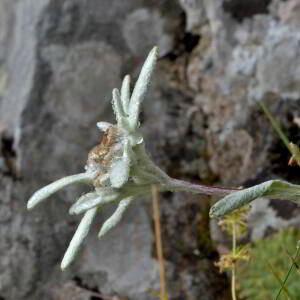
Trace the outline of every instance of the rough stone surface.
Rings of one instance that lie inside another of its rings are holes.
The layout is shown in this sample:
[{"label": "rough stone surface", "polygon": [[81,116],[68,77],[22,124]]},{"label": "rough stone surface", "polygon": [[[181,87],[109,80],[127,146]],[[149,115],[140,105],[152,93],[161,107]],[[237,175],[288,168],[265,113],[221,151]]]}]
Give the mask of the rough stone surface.
[{"label": "rough stone surface", "polygon": [[[157,299],[150,291],[159,289],[159,267],[156,257],[149,199],[136,201],[120,225],[99,242],[96,238],[98,228],[112,208],[106,209],[96,222],[81,254],[71,268],[62,274],[59,268],[60,261],[79,220],[67,214],[70,203],[84,191],[84,187],[69,188],[52,197],[48,202],[30,213],[25,210],[26,201],[35,190],[60,177],[82,171],[88,150],[98,142],[100,137],[95,126],[97,120],[112,121],[110,104],[112,88],[119,87],[123,76],[129,72],[136,79],[144,58],[153,45],[160,45],[161,55],[153,83],[143,109],[142,120],[147,146],[155,161],[172,176],[198,182],[235,186],[247,186],[273,178],[286,179],[296,183],[300,182],[298,169],[286,166],[290,155],[273,131],[256,102],[265,101],[294,143],[299,142],[300,56],[300,16],[299,1],[200,0],[136,0],[130,1],[108,0],[41,0],[0,0],[0,258],[0,299],[90,299],[92,290],[108,296],[144,300]],[[218,257],[215,245],[226,240],[214,223],[208,220],[209,201],[204,198],[179,193],[161,195],[162,230],[164,251],[166,261],[169,299],[230,299],[228,280],[213,266]],[[283,226],[299,225],[298,209],[291,203],[283,205],[279,200],[257,200],[249,218],[252,229],[248,236],[253,240],[262,237]]]}]

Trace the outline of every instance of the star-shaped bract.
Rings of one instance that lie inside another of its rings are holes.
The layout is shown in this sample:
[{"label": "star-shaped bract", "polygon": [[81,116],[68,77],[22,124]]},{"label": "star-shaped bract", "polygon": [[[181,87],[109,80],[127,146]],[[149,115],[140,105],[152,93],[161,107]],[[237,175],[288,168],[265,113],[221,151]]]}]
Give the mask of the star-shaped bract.
[{"label": "star-shaped bract", "polygon": [[[103,149],[101,153],[96,151],[90,154],[90,158],[86,166],[86,171],[80,174],[69,176],[56,181],[35,192],[28,202],[27,208],[31,209],[59,190],[71,184],[86,183],[95,185],[95,191],[81,196],[70,209],[70,214],[76,214],[85,213],[72,239],[61,263],[61,268],[64,269],[69,266],[74,259],[79,250],[81,245],[89,230],[97,212],[102,206],[111,202],[119,201],[118,207],[111,217],[105,221],[100,231],[98,236],[101,237],[105,234],[119,222],[124,212],[133,200],[133,196],[144,194],[148,189],[142,189],[147,184],[159,182],[152,173],[148,174],[145,167],[144,174],[135,174],[134,170],[137,169],[137,164],[141,162],[141,157],[135,153],[136,151],[146,157],[143,142],[143,138],[139,131],[139,123],[138,119],[141,105],[147,91],[150,81],[158,56],[158,48],[154,47],[148,56],[143,66],[131,96],[130,95],[130,76],[126,75],[123,81],[120,94],[119,89],[114,89],[112,93],[112,105],[116,118],[117,124],[115,125],[105,122],[101,122],[97,123],[98,128],[109,135],[114,136],[115,140],[110,146]],[[145,165],[150,165],[148,160]],[[104,150],[107,152],[102,156]]]},{"label": "star-shaped bract", "polygon": [[185,191],[202,194],[224,196],[234,191],[229,189],[192,184],[184,181],[171,178],[154,163],[146,152],[144,140],[139,128],[139,114],[141,105],[147,91],[158,56],[158,48],[154,47],[149,54],[143,66],[133,91],[130,97],[130,78],[127,74],[122,82],[121,92],[115,88],[112,93],[112,105],[115,113],[117,124],[102,122],[97,123],[98,128],[104,132],[104,136],[100,144],[94,147],[89,153],[84,173],[66,177],[56,181],[37,191],[28,201],[27,208],[31,209],[59,190],[71,184],[85,183],[94,185],[94,191],[83,195],[72,205],[69,212],[73,214],[85,213],[71,241],[60,266],[63,270],[72,263],[90,229],[93,220],[101,207],[112,202],[118,202],[118,206],[114,213],[103,224],[98,235],[99,238],[119,223],[124,213],[134,198],[151,193],[152,186],[156,185],[159,191]]}]

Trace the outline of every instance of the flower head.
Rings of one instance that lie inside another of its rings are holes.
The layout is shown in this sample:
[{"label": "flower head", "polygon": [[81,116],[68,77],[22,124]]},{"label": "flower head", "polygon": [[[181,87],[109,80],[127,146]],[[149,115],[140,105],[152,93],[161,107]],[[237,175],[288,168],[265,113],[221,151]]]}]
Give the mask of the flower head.
[{"label": "flower head", "polygon": [[71,207],[69,213],[74,214],[85,213],[73,237],[62,261],[61,268],[64,269],[72,262],[89,230],[96,213],[102,206],[111,202],[118,201],[119,205],[114,213],[103,225],[99,233],[100,238],[120,221],[124,212],[135,196],[148,193],[152,184],[163,182],[168,176],[152,163],[145,150],[143,137],[140,132],[138,118],[141,104],[145,96],[158,56],[158,48],[154,47],[147,57],[133,91],[130,96],[130,75],[125,76],[122,84],[121,91],[114,89],[112,93],[112,105],[116,118],[117,124],[102,122],[97,123],[97,127],[105,133],[101,143],[93,148],[89,153],[84,173],[65,177],[52,183],[37,191],[28,201],[27,208],[31,209],[59,190],[71,184],[84,183],[94,184],[95,190],[80,197]]},{"label": "flower head", "polygon": [[71,184],[84,183],[92,184],[95,190],[80,197],[71,207],[69,212],[73,214],[85,213],[73,237],[61,263],[61,268],[64,269],[71,264],[79,250],[97,212],[103,206],[112,202],[119,202],[118,206],[115,212],[103,224],[98,235],[99,239],[116,225],[121,220],[122,216],[135,197],[150,193],[152,185],[156,185],[160,191],[169,191],[182,190],[196,193],[225,195],[233,191],[220,188],[190,184],[170,177],[152,162],[146,151],[143,137],[139,129],[140,124],[138,119],[141,105],[147,91],[158,56],[158,48],[154,47],[149,54],[143,66],[138,79],[130,96],[130,75],[125,76],[122,84],[121,92],[115,88],[112,93],[112,104],[117,123],[98,122],[97,127],[104,132],[104,136],[100,144],[94,147],[89,153],[84,173],[65,177],[54,182],[35,192],[28,202],[27,208],[31,209],[59,190]]}]

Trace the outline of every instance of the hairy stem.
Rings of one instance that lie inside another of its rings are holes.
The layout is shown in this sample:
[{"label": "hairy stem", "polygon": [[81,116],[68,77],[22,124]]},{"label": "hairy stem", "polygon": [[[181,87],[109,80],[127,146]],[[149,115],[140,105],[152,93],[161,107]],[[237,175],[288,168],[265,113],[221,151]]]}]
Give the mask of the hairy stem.
[{"label": "hairy stem", "polygon": [[186,191],[188,192],[204,194],[214,196],[212,195],[219,196],[224,196],[237,191],[240,189],[228,188],[226,188],[214,186],[209,186],[197,184],[194,184],[181,180],[170,178],[168,185],[169,189],[175,191]]},{"label": "hairy stem", "polygon": [[91,183],[95,176],[95,174],[86,172],[82,173],[65,177],[58,180],[46,186],[34,193],[32,197],[29,200],[27,204],[27,209],[31,209],[58,191],[65,187],[73,184],[84,183]]}]

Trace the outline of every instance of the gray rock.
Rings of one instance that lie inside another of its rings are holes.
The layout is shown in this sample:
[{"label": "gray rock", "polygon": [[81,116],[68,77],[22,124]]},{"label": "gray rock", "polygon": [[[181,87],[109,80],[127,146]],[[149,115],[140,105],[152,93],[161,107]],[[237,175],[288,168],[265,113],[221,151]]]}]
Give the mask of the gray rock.
[{"label": "gray rock", "polygon": [[[174,38],[173,34],[169,34],[166,30],[167,24],[166,20],[162,17],[158,11],[151,11],[145,8],[141,8],[134,11],[128,15],[123,25],[123,35],[126,41],[127,45],[134,55],[142,57],[145,52],[154,45],[158,45],[160,50],[160,55],[163,56],[172,50],[174,42]],[[141,45],[141,40],[143,42]]]},{"label": "gray rock", "polygon": [[[138,198],[120,225],[99,242],[95,235],[112,208],[105,209],[94,226],[79,257],[71,268],[63,274],[59,268],[60,261],[80,218],[67,215],[69,204],[89,187],[71,187],[53,197],[45,204],[30,213],[25,210],[26,201],[34,191],[55,179],[82,171],[89,149],[99,142],[100,135],[95,126],[96,120],[111,121],[113,116],[110,106],[112,88],[120,86],[123,75],[131,73],[134,81],[149,50],[155,44],[160,46],[161,54],[152,88],[144,104],[142,123],[148,149],[155,161],[173,177],[232,186],[247,185],[275,177],[299,182],[297,173],[286,166],[288,156],[257,106],[255,100],[265,100],[295,143],[300,137],[298,131],[300,84],[298,10],[296,1],[250,1],[204,1],[138,0],[130,1],[108,0],[16,1],[0,0],[0,7],[0,207],[0,298],[9,299],[88,299],[92,288],[104,294],[135,299],[155,299],[149,290],[159,290],[158,264],[154,248],[150,203]],[[180,194],[161,195],[162,231],[170,299],[229,299],[226,276],[219,275],[213,263],[218,257],[208,233],[208,203],[206,199]],[[283,208],[279,202],[261,200],[255,204],[250,220],[252,239],[264,237],[269,229],[275,230],[282,226],[299,225],[296,208],[287,205]],[[212,229],[212,237],[217,240],[215,233],[217,229]]]},{"label": "gray rock", "polygon": [[[1,52],[7,76],[7,84],[3,84],[3,100],[1,106],[1,138],[7,142],[1,144],[1,211],[1,247],[0,296],[6,299],[59,299],[65,296],[86,299],[88,294],[81,291],[81,283],[88,289],[97,289],[108,296],[116,294],[133,299],[154,299],[149,290],[159,290],[158,264],[153,255],[153,236],[148,206],[138,199],[124,219],[122,224],[102,241],[96,240],[96,234],[103,220],[112,210],[105,211],[94,227],[78,260],[67,272],[62,273],[59,268],[60,261],[79,219],[67,215],[69,203],[81,194],[85,188],[71,188],[52,197],[42,206],[31,212],[25,210],[26,201],[35,190],[57,178],[83,170],[88,150],[100,140],[95,124],[99,120],[111,121],[110,95],[112,88],[119,86],[125,69],[136,75],[145,56],[154,43],[160,45],[162,56],[172,51],[176,33],[181,30],[178,17],[181,10],[177,4],[172,3],[169,10],[170,1],[149,3],[145,1],[136,1],[132,4],[115,1],[42,1],[37,4],[30,0],[3,5],[5,12],[14,15],[13,32],[8,21],[2,18],[1,39],[10,50]],[[132,65],[134,56],[140,59]],[[144,20],[146,27],[140,25]]]},{"label": "gray rock", "polygon": [[204,8],[204,4],[203,1],[197,0],[179,0],[180,5],[181,5],[185,12],[186,16],[186,31],[191,32],[198,30],[200,26],[204,24],[207,20]]}]

